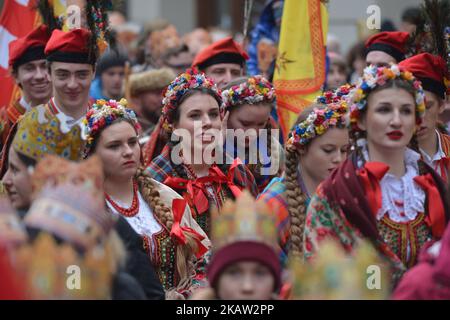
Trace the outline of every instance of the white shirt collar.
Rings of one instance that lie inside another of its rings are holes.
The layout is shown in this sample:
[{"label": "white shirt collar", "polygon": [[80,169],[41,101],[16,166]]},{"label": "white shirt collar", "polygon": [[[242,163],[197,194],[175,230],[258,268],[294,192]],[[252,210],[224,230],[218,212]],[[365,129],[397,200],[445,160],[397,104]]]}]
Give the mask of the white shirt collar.
[{"label": "white shirt collar", "polygon": [[436,153],[435,153],[433,157],[430,157],[424,150],[420,149],[422,155],[424,159],[427,164],[431,164],[434,162],[446,157],[446,154],[443,152],[442,147],[441,138],[439,133],[436,129],[436,133],[438,140],[438,149]]},{"label": "white shirt collar", "polygon": [[26,112],[30,111],[32,107],[31,108],[31,104],[26,101],[24,96],[22,96],[19,102],[21,105],[26,111]]},{"label": "white shirt collar", "polygon": [[67,115],[61,111],[57,104],[55,99],[53,97],[52,99],[54,107],[58,110],[56,111],[58,111],[56,115],[61,124],[61,129],[62,133],[66,134],[67,133],[76,125],[78,125],[81,129],[81,136],[84,141],[86,138],[85,129],[85,125],[83,122],[84,116],[78,119],[74,119],[73,117]]}]

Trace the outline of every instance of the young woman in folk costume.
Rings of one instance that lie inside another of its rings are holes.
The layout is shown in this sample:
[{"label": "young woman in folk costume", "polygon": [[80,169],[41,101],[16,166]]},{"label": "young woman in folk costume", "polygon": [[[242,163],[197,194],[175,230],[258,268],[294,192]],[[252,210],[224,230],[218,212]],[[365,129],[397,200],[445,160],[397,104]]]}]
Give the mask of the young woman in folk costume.
[{"label": "young woman in folk costume", "polygon": [[[203,74],[194,69],[190,69],[179,75],[168,87],[163,102],[162,127],[169,134],[173,131],[172,137],[159,156],[154,159],[147,167],[147,171],[152,178],[171,187],[182,195],[190,205],[193,216],[208,235],[210,230],[210,208],[215,207],[221,208],[226,199],[237,197],[244,188],[249,189],[255,197],[257,190],[252,173],[238,160],[222,154],[223,147],[218,134],[223,128],[221,106],[221,92],[213,82]],[[180,142],[174,142],[175,138],[180,137],[180,133],[184,135]],[[201,154],[199,161],[191,161],[196,155]],[[189,158],[189,154],[195,156]]]},{"label": "young woman in folk costume", "polygon": [[138,140],[139,125],[136,116],[132,110],[126,108],[127,101],[123,99],[119,102],[100,100],[88,111],[85,121],[87,132],[86,156],[98,155],[103,163],[105,177],[104,184],[106,203],[109,210],[112,214],[128,223],[132,230],[124,236],[128,237],[132,233],[136,233],[143,237],[142,250],[146,250],[165,290],[167,298],[184,298],[189,296],[193,290],[202,284],[206,262],[204,256],[211,243],[205,234],[192,217],[189,209],[182,198],[174,191],[168,187],[152,179],[140,166],[141,152]]},{"label": "young woman in folk costume", "polygon": [[272,134],[272,126],[270,118],[271,111],[275,100],[275,90],[272,84],[262,76],[256,76],[239,78],[231,82],[223,89],[222,96],[223,104],[225,112],[229,113],[227,119],[226,127],[232,135],[228,135],[228,130],[226,138],[225,151],[234,157],[238,157],[242,159],[250,170],[254,177],[258,187],[258,191],[262,192],[269,182],[273,178],[280,172],[283,150],[277,139]]},{"label": "young woman in folk costume", "polygon": [[274,178],[257,200],[266,202],[271,208],[277,212],[279,240],[281,248],[281,260],[284,265],[288,255],[300,255],[302,251],[303,228],[308,204],[318,185],[329,176],[330,172],[345,160],[349,144],[349,136],[346,127],[346,117],[348,109],[344,96],[349,93],[349,86],[344,86],[335,92],[326,92],[324,96],[318,98],[317,103],[303,111],[286,144],[286,163],[285,176],[280,178]]},{"label": "young woman in folk costume", "polygon": [[361,80],[351,95],[352,102],[350,119],[351,123],[350,134],[356,151],[319,186],[308,207],[305,229],[304,248],[305,257],[310,258],[318,251],[323,240],[331,237],[338,240],[350,254],[361,238],[368,238],[379,252],[386,258],[393,272],[393,285],[397,281],[404,271],[415,264],[419,250],[430,239],[439,239],[442,235],[448,220],[448,206],[443,183],[435,171],[421,160],[418,152],[407,147],[411,143],[416,150],[415,132],[420,126],[425,111],[424,94],[419,82],[413,76],[396,65],[389,67],[367,67]]}]

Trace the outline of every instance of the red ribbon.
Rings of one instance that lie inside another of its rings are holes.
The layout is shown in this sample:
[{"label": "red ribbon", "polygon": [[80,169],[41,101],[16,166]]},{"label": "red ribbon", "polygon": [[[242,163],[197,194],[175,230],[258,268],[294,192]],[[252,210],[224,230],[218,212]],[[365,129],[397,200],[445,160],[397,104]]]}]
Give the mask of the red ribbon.
[{"label": "red ribbon", "polygon": [[383,163],[379,162],[366,162],[363,168],[359,169],[359,175],[362,179],[369,204],[371,208],[372,212],[375,216],[382,205],[382,193],[381,188],[379,182],[384,176],[389,169],[389,167]]},{"label": "red ribbon", "polygon": [[163,184],[175,189],[186,189],[189,203],[195,206],[198,213],[199,214],[205,213],[209,207],[209,203],[205,184],[214,182],[218,183],[219,187],[218,192],[220,192],[222,183],[226,183],[235,197],[238,197],[241,192],[240,188],[234,184],[234,173],[236,168],[243,163],[239,159],[235,159],[229,169],[228,175],[226,175],[215,165],[210,167],[208,176],[198,178],[194,180],[168,176],[165,180]]},{"label": "red ribbon", "polygon": [[414,180],[427,194],[428,210],[428,215],[425,220],[427,224],[431,227],[433,236],[439,238],[441,238],[444,232],[446,223],[444,206],[441,197],[440,193],[437,187],[431,174],[430,173],[420,176],[415,177]]},{"label": "red ribbon", "polygon": [[184,245],[187,243],[186,237],[185,233],[188,232],[192,235],[197,245],[198,249],[196,253],[196,257],[199,258],[203,256],[208,250],[201,242],[205,237],[201,235],[196,231],[189,227],[181,226],[181,221],[184,214],[187,202],[183,199],[174,199],[172,203],[172,208],[174,220],[170,233],[170,236],[175,239],[180,243]]},{"label": "red ribbon", "polygon": [[234,174],[237,167],[242,164],[241,160],[237,157],[233,162],[229,169],[228,175],[226,175],[216,166],[211,167],[209,171],[210,173],[210,177],[214,179],[215,182],[219,183],[219,187],[218,192],[220,192],[221,185],[222,183],[226,183],[229,188],[233,194],[233,195],[236,199],[241,193],[241,188],[235,185],[234,182]]}]

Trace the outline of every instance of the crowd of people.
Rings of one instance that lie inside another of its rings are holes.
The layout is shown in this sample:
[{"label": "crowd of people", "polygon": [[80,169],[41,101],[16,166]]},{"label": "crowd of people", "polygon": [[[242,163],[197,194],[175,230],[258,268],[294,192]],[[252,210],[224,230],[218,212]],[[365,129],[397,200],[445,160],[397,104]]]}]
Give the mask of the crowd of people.
[{"label": "crowd of people", "polygon": [[[46,22],[9,45],[9,65],[22,96],[2,111],[0,176],[4,192],[0,196],[0,299],[450,299],[450,273],[446,262],[450,259],[450,135],[447,135],[449,58],[436,52],[410,52],[414,24],[421,23],[409,18],[417,11],[405,14],[405,31],[380,31],[351,48],[348,61],[342,55],[332,36],[327,47],[327,75],[322,94],[302,112],[286,138],[279,133],[275,87],[272,84],[283,1],[271,1],[264,15],[271,15],[275,22],[270,32],[266,25],[258,23],[245,47],[219,30],[197,29],[181,37],[174,25],[160,19],[148,25],[143,34],[119,12],[109,12],[109,20],[95,22],[109,24],[117,44],[104,49],[102,27],[90,28],[86,25],[69,30],[58,29],[57,24]],[[366,273],[368,266],[378,265],[383,289],[368,287]],[[102,8],[97,8],[105,20],[108,16]]]}]

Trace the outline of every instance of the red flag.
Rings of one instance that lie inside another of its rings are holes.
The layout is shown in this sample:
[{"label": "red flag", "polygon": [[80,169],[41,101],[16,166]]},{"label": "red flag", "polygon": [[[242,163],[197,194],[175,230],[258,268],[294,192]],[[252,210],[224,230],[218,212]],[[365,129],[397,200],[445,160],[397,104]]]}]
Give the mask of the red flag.
[{"label": "red flag", "polygon": [[16,39],[24,36],[40,24],[40,16],[35,8],[36,8],[36,0],[5,0],[0,19],[0,81],[1,85],[0,102],[0,109],[5,108],[20,96],[20,90],[15,84],[14,79],[10,76],[10,72],[8,68],[9,48],[9,43]]}]

